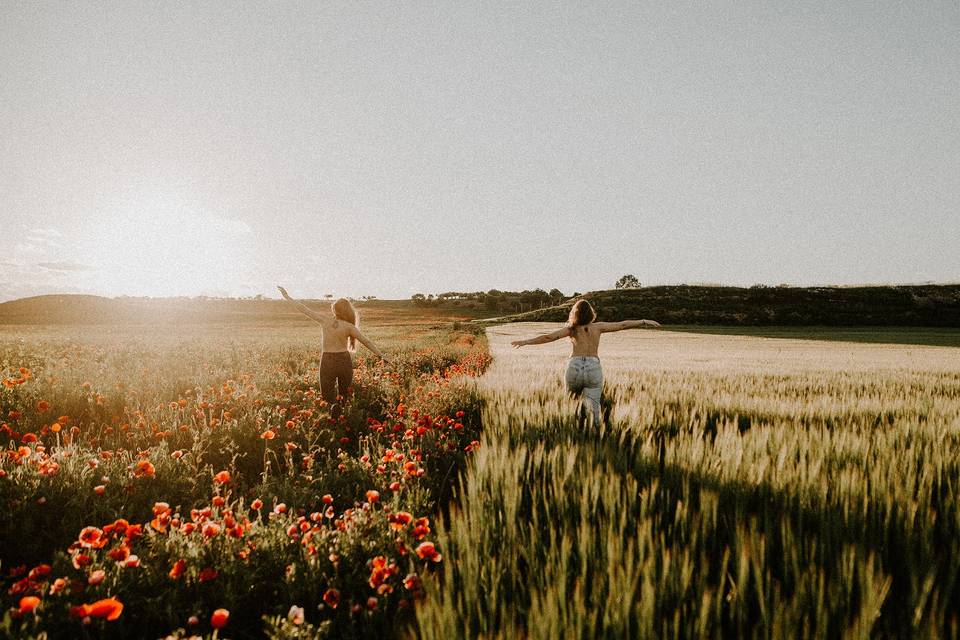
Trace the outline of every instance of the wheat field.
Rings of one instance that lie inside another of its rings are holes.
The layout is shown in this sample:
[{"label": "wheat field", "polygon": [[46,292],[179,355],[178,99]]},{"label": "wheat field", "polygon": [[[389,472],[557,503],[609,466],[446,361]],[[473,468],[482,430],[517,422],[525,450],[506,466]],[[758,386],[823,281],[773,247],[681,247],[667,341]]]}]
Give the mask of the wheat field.
[{"label": "wheat field", "polygon": [[529,323],[490,328],[488,337],[494,364],[478,384],[485,403],[480,450],[463,479],[459,501],[439,536],[447,561],[445,575],[427,582],[428,598],[416,614],[423,638],[687,638],[958,637],[960,558],[960,352],[952,348],[631,331],[605,335],[602,344],[607,420],[599,432],[577,427],[574,404],[563,392],[561,375],[569,346],[563,343],[512,350],[510,340],[552,330],[557,325]]}]

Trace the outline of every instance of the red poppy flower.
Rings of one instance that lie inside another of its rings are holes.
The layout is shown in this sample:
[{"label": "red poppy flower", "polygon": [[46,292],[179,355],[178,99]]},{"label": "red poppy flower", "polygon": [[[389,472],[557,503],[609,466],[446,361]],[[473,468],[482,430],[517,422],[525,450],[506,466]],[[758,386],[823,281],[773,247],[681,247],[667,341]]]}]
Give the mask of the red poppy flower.
[{"label": "red poppy flower", "polygon": [[214,580],[218,577],[219,573],[216,569],[209,567],[205,567],[199,572],[198,576],[199,582],[206,582]]},{"label": "red poppy flower", "polygon": [[390,514],[388,517],[391,527],[397,530],[401,530],[414,519],[411,513],[399,511],[394,514]]},{"label": "red poppy flower", "polygon": [[323,599],[326,604],[332,608],[337,608],[340,600],[340,594],[338,590],[330,588],[331,589],[327,589],[323,596]]},{"label": "red poppy flower", "polygon": [[433,561],[434,562],[438,562],[442,561],[442,555],[436,551],[434,543],[430,542],[422,542],[416,549],[416,553],[419,558]]},{"label": "red poppy flower", "polygon": [[229,610],[220,608],[214,611],[211,617],[211,626],[216,629],[219,629],[226,626],[230,615]]}]

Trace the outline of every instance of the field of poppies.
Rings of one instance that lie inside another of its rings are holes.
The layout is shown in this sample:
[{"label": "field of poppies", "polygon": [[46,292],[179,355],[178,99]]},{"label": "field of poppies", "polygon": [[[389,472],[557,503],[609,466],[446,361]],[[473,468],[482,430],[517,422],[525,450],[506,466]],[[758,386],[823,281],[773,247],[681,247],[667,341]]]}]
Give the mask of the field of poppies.
[{"label": "field of poppies", "polygon": [[436,520],[464,466],[478,448],[480,403],[474,380],[491,362],[484,335],[458,329],[396,326],[366,330],[392,357],[389,366],[357,354],[354,387],[341,417],[334,421],[317,388],[318,332],[284,327],[132,328],[6,328],[0,336],[0,566],[6,602],[0,638],[269,637],[398,637],[410,628],[425,595],[422,578],[444,567],[444,549],[436,540]]}]

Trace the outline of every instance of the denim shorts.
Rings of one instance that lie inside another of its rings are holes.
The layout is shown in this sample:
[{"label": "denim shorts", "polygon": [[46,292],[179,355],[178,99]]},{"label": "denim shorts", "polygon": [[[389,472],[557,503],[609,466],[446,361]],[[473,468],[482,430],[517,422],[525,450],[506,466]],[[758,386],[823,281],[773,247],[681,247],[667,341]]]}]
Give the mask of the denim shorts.
[{"label": "denim shorts", "polygon": [[603,385],[603,374],[599,358],[595,356],[572,356],[568,362],[565,378],[567,389],[571,394],[580,394],[588,390],[601,389]]}]

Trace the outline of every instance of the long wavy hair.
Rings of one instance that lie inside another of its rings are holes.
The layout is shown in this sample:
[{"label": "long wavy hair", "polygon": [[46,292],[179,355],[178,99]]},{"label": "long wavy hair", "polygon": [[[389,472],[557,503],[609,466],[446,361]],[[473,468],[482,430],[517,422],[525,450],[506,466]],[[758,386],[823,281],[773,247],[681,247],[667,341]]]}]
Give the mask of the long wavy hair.
[{"label": "long wavy hair", "polygon": [[[359,314],[347,298],[340,298],[331,305],[331,309],[336,319],[352,324],[359,328],[360,320]],[[356,351],[356,339],[352,336],[348,338],[348,350],[352,352]]]},{"label": "long wavy hair", "polygon": [[590,303],[584,299],[579,299],[571,308],[568,319],[568,325],[571,329],[582,326],[586,326],[596,320],[596,312]]}]

